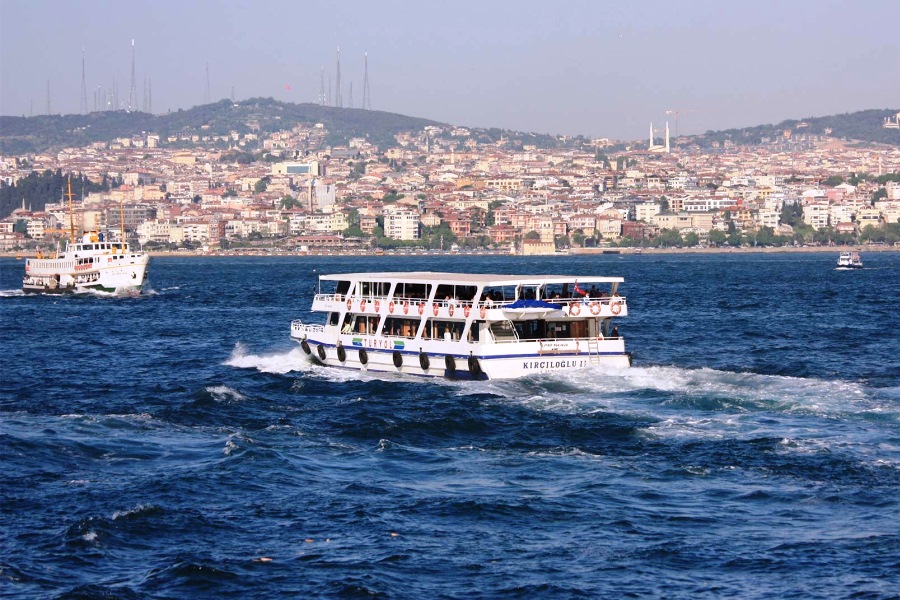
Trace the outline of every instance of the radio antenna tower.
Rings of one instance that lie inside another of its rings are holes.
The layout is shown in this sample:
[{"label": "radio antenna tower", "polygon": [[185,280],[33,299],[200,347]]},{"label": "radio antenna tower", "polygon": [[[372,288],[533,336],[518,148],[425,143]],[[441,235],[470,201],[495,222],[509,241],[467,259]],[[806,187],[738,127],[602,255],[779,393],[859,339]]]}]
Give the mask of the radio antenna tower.
[{"label": "radio antenna tower", "polygon": [[206,85],[204,99],[204,104],[209,104],[211,101],[210,83],[209,74],[209,64],[207,60],[206,65]]},{"label": "radio antenna tower", "polygon": [[320,80],[319,103],[320,105],[324,106],[326,102],[326,92],[325,83],[324,66],[320,66]]},{"label": "radio antenna tower", "polygon": [[353,87],[352,80],[349,84],[348,104],[348,108],[353,108]]},{"label": "radio antenna tower", "polygon": [[367,60],[367,51],[364,54],[364,72],[363,93],[362,104],[361,108],[367,110],[371,110],[370,94],[369,87],[368,71]]},{"label": "radio antenna tower", "polygon": [[132,50],[131,73],[131,78],[128,105],[128,110],[132,111],[136,110],[136,91],[135,68],[135,40],[132,38]]},{"label": "radio antenna tower", "polygon": [[336,64],[336,74],[335,97],[335,102],[334,106],[340,108],[342,107],[341,84],[340,61],[340,49],[341,48],[337,47]]},{"label": "radio antenna tower", "polygon": [[82,53],[82,71],[81,94],[81,110],[82,114],[87,114],[88,110],[86,90],[85,65],[85,50],[83,46]]}]

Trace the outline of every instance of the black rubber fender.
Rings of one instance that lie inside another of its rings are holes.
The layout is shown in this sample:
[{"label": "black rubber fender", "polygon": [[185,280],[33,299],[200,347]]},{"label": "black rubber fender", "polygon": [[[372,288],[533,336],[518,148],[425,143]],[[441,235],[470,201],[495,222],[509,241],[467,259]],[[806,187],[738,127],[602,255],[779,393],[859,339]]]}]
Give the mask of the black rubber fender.
[{"label": "black rubber fender", "polygon": [[445,361],[445,366],[447,371],[451,375],[455,373],[457,368],[456,364],[455,357],[451,355],[445,355],[444,359]]},{"label": "black rubber fender", "polygon": [[324,361],[326,358],[326,351],[324,346],[322,345],[318,345],[317,348],[317,353],[320,359]]},{"label": "black rubber fender", "polygon": [[476,378],[481,376],[483,372],[477,357],[471,355],[468,359],[468,367],[470,372],[472,376]]},{"label": "black rubber fender", "polygon": [[430,366],[430,360],[427,354],[423,352],[419,352],[419,361],[420,367],[424,370],[428,370]]},{"label": "black rubber fender", "polygon": [[338,344],[337,349],[337,355],[340,362],[345,362],[346,358],[346,351],[343,346],[342,344]]},{"label": "black rubber fender", "polygon": [[311,350],[307,340],[303,339],[300,343],[300,345],[305,354],[309,355],[311,354]]},{"label": "black rubber fender", "polygon": [[402,367],[403,361],[402,353],[398,350],[394,350],[392,357],[394,366],[398,368]]},{"label": "black rubber fender", "polygon": [[358,352],[359,358],[360,363],[363,365],[367,365],[368,363],[368,357],[367,352],[364,348],[360,348]]}]

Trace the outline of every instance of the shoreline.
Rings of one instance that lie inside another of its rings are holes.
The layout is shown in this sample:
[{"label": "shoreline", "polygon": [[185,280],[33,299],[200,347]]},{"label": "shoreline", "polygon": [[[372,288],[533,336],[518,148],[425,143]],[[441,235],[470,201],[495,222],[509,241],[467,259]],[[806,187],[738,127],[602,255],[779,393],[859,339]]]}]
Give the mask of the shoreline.
[{"label": "shoreline", "polygon": [[[835,253],[851,251],[862,252],[900,252],[900,247],[887,245],[859,246],[848,246],[771,247],[727,247],[705,248],[574,248],[567,251],[551,254],[511,254],[504,252],[481,251],[477,252],[434,252],[373,254],[371,251],[302,253],[298,252],[269,252],[238,250],[226,252],[204,253],[188,251],[149,251],[150,257],[201,257],[216,258],[239,257],[275,258],[280,257],[371,257],[394,258],[472,256],[520,257],[531,256],[537,257],[560,256],[599,256],[657,254],[740,254],[763,253]],[[2,251],[0,258],[35,258],[38,252],[12,252]]]}]

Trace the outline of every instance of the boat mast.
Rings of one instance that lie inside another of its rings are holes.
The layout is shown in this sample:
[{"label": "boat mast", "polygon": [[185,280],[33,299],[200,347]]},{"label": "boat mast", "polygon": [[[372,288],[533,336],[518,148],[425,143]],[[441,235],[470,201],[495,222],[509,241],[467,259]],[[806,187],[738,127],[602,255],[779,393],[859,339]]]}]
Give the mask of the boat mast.
[{"label": "boat mast", "polygon": [[124,198],[120,198],[120,224],[121,232],[122,252],[126,251],[125,250],[125,236],[124,213]]},{"label": "boat mast", "polygon": [[69,202],[70,230],[70,243],[74,244],[75,242],[74,212],[73,209],[73,195],[71,185],[71,174],[68,178],[68,189],[67,194]]}]

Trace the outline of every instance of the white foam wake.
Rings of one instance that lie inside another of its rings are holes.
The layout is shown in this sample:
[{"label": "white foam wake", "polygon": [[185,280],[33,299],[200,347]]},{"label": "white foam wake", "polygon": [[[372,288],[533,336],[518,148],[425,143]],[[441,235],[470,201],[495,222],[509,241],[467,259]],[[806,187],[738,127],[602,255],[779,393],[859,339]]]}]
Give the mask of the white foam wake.
[{"label": "white foam wake", "polygon": [[248,353],[243,343],[237,343],[225,365],[239,368],[254,369],[265,373],[284,374],[294,371],[304,371],[311,369],[311,364],[299,347],[286,352],[280,352],[269,354],[259,355]]}]

